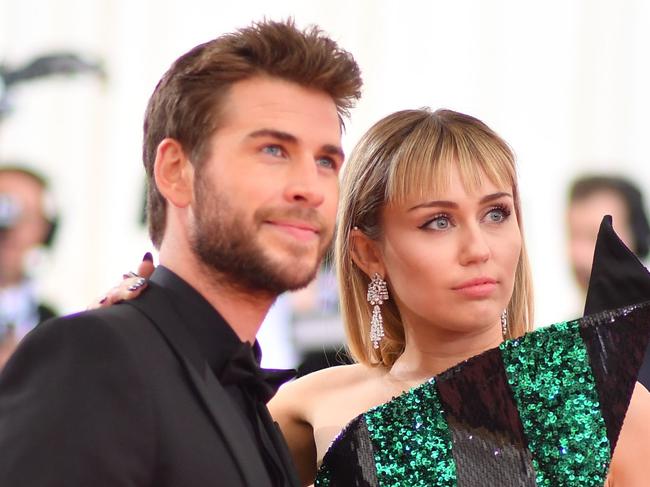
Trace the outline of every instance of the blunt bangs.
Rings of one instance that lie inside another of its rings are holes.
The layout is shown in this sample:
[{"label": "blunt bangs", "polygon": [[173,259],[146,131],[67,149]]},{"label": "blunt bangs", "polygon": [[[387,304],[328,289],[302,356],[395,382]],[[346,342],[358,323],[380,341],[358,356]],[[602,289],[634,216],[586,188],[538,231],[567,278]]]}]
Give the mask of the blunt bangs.
[{"label": "blunt bangs", "polygon": [[475,129],[470,136],[466,126],[462,132],[446,126],[435,119],[429,117],[424,119],[404,138],[403,142],[393,154],[387,177],[385,200],[388,204],[405,204],[416,199],[422,199],[443,193],[448,187],[453,169],[457,167],[464,187],[469,192],[474,192],[479,188],[485,177],[497,187],[515,190],[514,155],[506,143]]}]

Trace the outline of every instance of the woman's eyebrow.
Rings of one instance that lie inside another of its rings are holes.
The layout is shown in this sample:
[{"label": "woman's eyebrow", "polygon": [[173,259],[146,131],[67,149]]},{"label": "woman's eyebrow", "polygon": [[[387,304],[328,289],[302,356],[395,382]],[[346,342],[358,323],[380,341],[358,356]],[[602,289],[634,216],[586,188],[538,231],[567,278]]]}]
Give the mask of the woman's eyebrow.
[{"label": "woman's eyebrow", "polygon": [[[414,206],[408,209],[408,211],[411,211],[422,208],[426,208],[437,207],[454,209],[458,208],[458,204],[454,202],[445,200],[432,200]],[[499,199],[503,197],[507,197],[512,198],[511,194],[507,192],[498,192],[491,194],[487,195],[481,198],[480,204],[482,204]]]}]

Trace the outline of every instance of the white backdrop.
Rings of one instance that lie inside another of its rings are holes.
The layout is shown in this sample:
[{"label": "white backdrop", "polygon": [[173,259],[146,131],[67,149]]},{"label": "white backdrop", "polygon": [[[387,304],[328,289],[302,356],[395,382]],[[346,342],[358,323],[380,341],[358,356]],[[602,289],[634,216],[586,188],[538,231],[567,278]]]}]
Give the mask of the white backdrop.
[{"label": "white backdrop", "polygon": [[364,98],[352,115],[345,141],[346,151],[373,122],[392,111],[423,106],[445,107],[467,112],[487,122],[511,144],[518,155],[527,235],[533,265],[537,296],[537,324],[544,324],[575,315],[581,307],[567,268],[563,209],[568,181],[583,170],[615,172],[633,176],[646,191],[650,188],[650,171],[645,143],[650,129],[650,67],[650,2],[629,0],[549,0],[542,2],[515,0],[413,0],[241,1],[237,2],[182,0],[0,0],[0,61],[16,66],[39,54],[57,50],[71,50],[102,59],[108,74],[105,82],[91,76],[57,77],[22,85],[11,98],[15,111],[0,124],[0,160],[21,159],[50,176],[62,221],[56,249],[37,269],[43,279],[43,292],[64,311],[78,310],[118,279],[123,271],[131,269],[151,246],[139,222],[143,184],[140,154],[142,114],[155,83],[173,60],[194,45],[257,19],[294,17],[299,25],[317,23],[355,55],[364,72]]}]

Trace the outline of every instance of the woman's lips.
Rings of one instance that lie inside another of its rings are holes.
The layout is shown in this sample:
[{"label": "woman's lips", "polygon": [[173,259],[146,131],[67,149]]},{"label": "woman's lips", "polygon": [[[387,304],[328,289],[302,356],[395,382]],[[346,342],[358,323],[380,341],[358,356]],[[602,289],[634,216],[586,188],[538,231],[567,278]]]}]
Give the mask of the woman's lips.
[{"label": "woman's lips", "polygon": [[495,290],[497,286],[497,281],[494,279],[485,277],[481,277],[462,282],[462,283],[452,288],[455,291],[467,297],[476,299],[489,297]]}]

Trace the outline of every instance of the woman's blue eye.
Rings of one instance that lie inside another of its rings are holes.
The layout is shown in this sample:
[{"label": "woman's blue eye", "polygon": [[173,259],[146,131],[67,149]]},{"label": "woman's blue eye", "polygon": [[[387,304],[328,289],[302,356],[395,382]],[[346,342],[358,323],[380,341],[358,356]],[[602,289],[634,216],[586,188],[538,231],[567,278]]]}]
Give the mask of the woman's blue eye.
[{"label": "woman's blue eye", "polygon": [[445,217],[439,217],[434,220],[434,226],[439,229],[444,229],[449,228],[450,224],[449,220]]},{"label": "woman's blue eye", "polygon": [[503,208],[493,208],[486,215],[489,221],[495,223],[499,223],[507,219],[510,213],[507,209]]},{"label": "woman's blue eye", "polygon": [[450,219],[446,216],[438,216],[428,221],[423,227],[430,228],[436,230],[444,230],[448,229],[451,225]]}]

